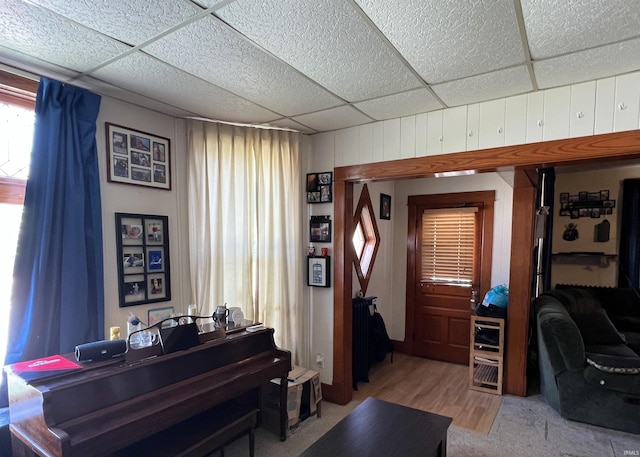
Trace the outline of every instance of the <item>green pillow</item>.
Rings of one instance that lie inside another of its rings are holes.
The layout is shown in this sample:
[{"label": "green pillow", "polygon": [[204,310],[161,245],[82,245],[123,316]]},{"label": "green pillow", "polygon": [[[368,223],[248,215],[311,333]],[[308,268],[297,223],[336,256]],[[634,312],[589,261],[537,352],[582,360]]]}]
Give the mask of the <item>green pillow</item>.
[{"label": "green pillow", "polygon": [[626,344],[626,340],[622,334],[618,331],[609,318],[604,309],[597,309],[584,313],[573,314],[572,318],[578,327],[582,336],[585,346],[593,345]]}]

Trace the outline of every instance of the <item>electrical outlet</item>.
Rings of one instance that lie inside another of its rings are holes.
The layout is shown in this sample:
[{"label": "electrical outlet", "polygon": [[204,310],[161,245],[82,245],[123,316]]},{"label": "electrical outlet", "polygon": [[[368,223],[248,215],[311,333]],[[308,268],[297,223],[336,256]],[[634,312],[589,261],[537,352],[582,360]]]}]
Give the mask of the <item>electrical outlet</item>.
[{"label": "electrical outlet", "polygon": [[324,356],[320,353],[318,353],[316,357],[316,363],[317,367],[321,369],[324,368]]}]

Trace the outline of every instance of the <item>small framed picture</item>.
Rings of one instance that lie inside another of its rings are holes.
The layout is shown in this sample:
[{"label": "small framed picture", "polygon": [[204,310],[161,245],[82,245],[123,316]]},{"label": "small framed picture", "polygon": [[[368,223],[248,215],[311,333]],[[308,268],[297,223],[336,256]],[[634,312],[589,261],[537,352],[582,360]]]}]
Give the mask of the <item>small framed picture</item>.
[{"label": "small framed picture", "polygon": [[615,206],[615,200],[604,200],[602,203],[604,208],[614,208]]},{"label": "small framed picture", "polygon": [[591,208],[591,218],[600,218],[601,212],[601,208]]},{"label": "small framed picture", "polygon": [[600,193],[600,200],[609,200],[609,190],[601,190]]},{"label": "small framed picture", "polygon": [[310,242],[331,242],[331,221],[328,216],[312,216],[310,222]]},{"label": "small framed picture", "polygon": [[580,191],[578,195],[578,200],[581,201],[587,201],[588,199],[588,192],[584,191]]},{"label": "small framed picture", "polygon": [[164,298],[166,295],[165,282],[165,278],[164,274],[151,274],[147,276],[148,286],[148,294],[150,299]]},{"label": "small framed picture", "polygon": [[567,192],[560,193],[560,197],[559,195],[560,201],[561,203],[565,203],[569,201],[569,194],[568,192]]},{"label": "small framed picture", "polygon": [[380,193],[380,219],[387,220],[391,220],[391,196]]},{"label": "small framed picture", "polygon": [[165,138],[107,122],[105,123],[106,133],[107,178],[109,182],[137,185],[167,190],[171,190],[170,165],[170,140]]},{"label": "small framed picture", "polygon": [[312,256],[308,256],[307,275],[307,283],[309,286],[322,287],[330,287],[330,256],[318,257]]},{"label": "small framed picture", "polygon": [[332,172],[324,172],[318,174],[318,179],[319,185],[330,185],[332,182]]},{"label": "small framed picture", "polygon": [[172,316],[174,312],[174,307],[162,307],[164,308],[148,309],[148,325],[149,327],[158,323],[159,322]]}]

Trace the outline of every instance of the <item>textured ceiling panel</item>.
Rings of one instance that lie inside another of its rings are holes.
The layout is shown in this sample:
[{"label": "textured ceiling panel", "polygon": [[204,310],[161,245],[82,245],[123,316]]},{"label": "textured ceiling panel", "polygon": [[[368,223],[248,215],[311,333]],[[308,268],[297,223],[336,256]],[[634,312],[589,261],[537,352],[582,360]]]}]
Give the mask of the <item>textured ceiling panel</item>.
[{"label": "textured ceiling panel", "polygon": [[203,116],[218,120],[245,122],[266,122],[281,117],[269,111],[197,78],[160,62],[153,58],[137,52],[115,62],[95,72],[94,76],[102,80],[123,88]]},{"label": "textured ceiling panel", "polygon": [[344,102],[301,75],[287,65],[252,45],[245,39],[216,20],[210,17],[206,17],[184,27],[173,33],[164,37],[144,48],[145,52],[153,55],[203,79],[284,115],[297,115],[340,105]]},{"label": "textured ceiling panel", "polygon": [[539,59],[611,43],[620,40],[640,36],[640,1],[632,0],[520,0],[522,7],[532,58]]},{"label": "textured ceiling panel", "polygon": [[316,133],[316,131],[308,127],[298,123],[292,120],[287,118],[283,118],[283,119],[272,121],[264,125],[275,127],[294,130],[310,134]]},{"label": "textured ceiling panel", "polygon": [[116,0],[30,0],[30,2],[47,8],[74,21],[131,45],[137,45],[186,20],[200,12],[200,9],[181,1]]},{"label": "textured ceiling panel", "polygon": [[128,47],[61,17],[45,9],[30,5],[21,0],[0,0],[0,44],[6,47],[54,64],[81,72],[89,69],[129,49]]},{"label": "textured ceiling panel", "polygon": [[310,114],[298,116],[292,119],[320,132],[345,128],[370,122],[373,120],[349,106],[344,106]]},{"label": "textured ceiling panel", "polygon": [[108,97],[132,104],[141,106],[162,113],[181,118],[192,117],[194,113],[173,106],[115,86],[103,81],[85,75],[80,78],[73,81],[74,85],[91,90],[103,95],[102,107],[105,103],[105,97]]},{"label": "textured ceiling panel", "polygon": [[410,0],[399,2],[384,0],[355,0],[427,83],[431,84],[503,68],[524,62],[525,56],[516,19],[513,0],[482,0],[447,2],[436,0]]},{"label": "textured ceiling panel", "polygon": [[441,84],[433,86],[434,92],[449,106],[456,106],[490,100],[524,93],[532,90],[532,84],[526,66],[523,65],[512,68]]},{"label": "textured ceiling panel", "polygon": [[602,78],[632,71],[640,68],[640,38],[629,41],[610,45],[538,62],[534,62],[533,66],[539,88],[543,89]]},{"label": "textured ceiling panel", "polygon": [[442,104],[436,99],[428,89],[418,89],[403,93],[388,96],[368,101],[356,103],[354,106],[373,118],[377,120],[383,120],[431,111],[443,108]]},{"label": "textured ceiling panel", "polygon": [[289,0],[238,0],[215,12],[233,27],[272,53],[348,101],[356,101],[373,98],[418,87],[420,83],[393,52],[346,0],[317,0],[311,1]]}]

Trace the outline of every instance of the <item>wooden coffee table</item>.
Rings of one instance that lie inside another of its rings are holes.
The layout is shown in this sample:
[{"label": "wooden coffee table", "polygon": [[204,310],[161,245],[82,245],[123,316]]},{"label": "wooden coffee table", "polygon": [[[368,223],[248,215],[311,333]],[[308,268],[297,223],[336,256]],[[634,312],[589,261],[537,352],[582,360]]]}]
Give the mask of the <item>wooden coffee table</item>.
[{"label": "wooden coffee table", "polygon": [[447,430],[453,419],[447,417],[395,404],[369,397],[331,429],[302,453],[300,457],[367,457],[371,456],[400,457],[445,457]]}]

